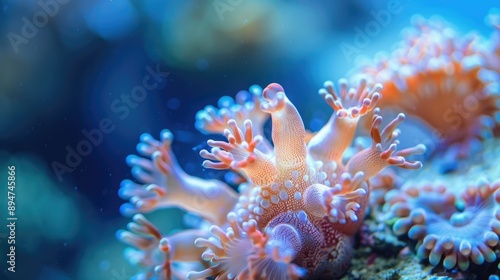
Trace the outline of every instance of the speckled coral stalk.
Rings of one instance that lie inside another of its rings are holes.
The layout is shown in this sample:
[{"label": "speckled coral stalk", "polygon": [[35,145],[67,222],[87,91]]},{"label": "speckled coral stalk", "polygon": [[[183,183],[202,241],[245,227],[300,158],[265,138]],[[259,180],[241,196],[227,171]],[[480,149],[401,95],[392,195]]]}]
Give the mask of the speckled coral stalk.
[{"label": "speckled coral stalk", "polygon": [[[382,121],[381,117],[376,116],[372,130],[373,146],[354,155],[345,167],[342,162],[341,156],[354,137],[355,125],[357,119],[373,109],[380,96],[377,92],[378,86],[372,90],[366,88],[362,83],[357,90],[348,91],[342,86],[341,94],[338,96],[327,82],[328,93],[322,96],[337,111],[323,129],[311,139],[307,148],[304,137],[305,131],[302,121],[295,107],[287,97],[282,87],[276,84],[269,85],[263,92],[264,97],[269,103],[261,103],[261,109],[272,114],[274,154],[265,154],[256,149],[261,137],[253,135],[252,123],[249,119],[243,122],[244,128],[240,128],[235,120],[229,120],[224,134],[228,142],[208,140],[208,144],[213,147],[211,151],[201,151],[200,155],[207,159],[203,166],[218,169],[233,169],[245,175],[249,180],[247,191],[241,195],[231,214],[231,220],[238,221],[243,228],[249,223],[255,226],[263,236],[278,244],[288,244],[287,262],[291,262],[302,267],[312,275],[319,269],[333,275],[349,260],[349,238],[361,225],[368,202],[369,193],[367,180],[388,166],[395,165],[406,168],[419,168],[421,163],[407,161],[405,157],[421,153],[425,150],[422,146],[396,152],[397,125],[403,121],[402,115],[393,121],[380,133],[378,129]],[[315,247],[323,248],[319,251],[325,256],[337,256],[323,261],[323,257],[317,256],[314,250],[301,246],[289,244],[289,240],[301,240],[303,246],[307,236]],[[194,279],[209,275],[226,275],[226,271],[218,265],[203,272],[190,274]],[[240,266],[240,273],[230,272],[233,277],[246,277],[250,275],[261,277],[267,273],[263,271],[248,273],[252,266],[244,267]],[[215,256],[229,254],[236,244],[232,244]],[[339,151],[330,152],[337,147],[328,142],[333,139],[337,139]],[[250,252],[249,241],[243,243],[234,241]],[[213,251],[214,244],[202,241],[202,245]],[[360,163],[365,159],[371,157],[379,159],[374,162]],[[222,243],[221,231],[217,230],[217,235]],[[280,241],[276,240],[278,228],[280,232]],[[282,246],[278,251],[282,253],[286,251]],[[325,154],[320,154],[321,147],[325,150]],[[282,225],[272,226],[281,220]],[[256,260],[249,254],[246,258]],[[338,137],[345,132],[347,137]]]}]

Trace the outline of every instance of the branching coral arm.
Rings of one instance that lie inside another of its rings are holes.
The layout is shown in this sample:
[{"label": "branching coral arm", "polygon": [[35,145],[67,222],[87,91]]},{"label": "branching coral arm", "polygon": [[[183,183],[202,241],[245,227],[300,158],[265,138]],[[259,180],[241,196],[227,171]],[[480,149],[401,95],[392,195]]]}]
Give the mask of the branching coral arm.
[{"label": "branching coral arm", "polygon": [[339,81],[340,87],[340,93],[336,91],[333,83],[329,81],[325,82],[324,87],[319,93],[325,101],[335,112],[330,118],[328,122],[311,140],[308,145],[309,154],[316,160],[331,161],[341,162],[342,156],[345,151],[351,144],[354,138],[359,118],[373,110],[381,96],[379,92],[382,87],[379,83],[371,89],[367,87],[366,79],[361,80],[357,88],[352,88],[348,89],[347,82],[344,78]]},{"label": "branching coral arm", "polygon": [[128,181],[123,181],[119,194],[124,198],[130,198],[130,202],[123,205],[120,211],[127,215],[150,212],[162,207],[177,206],[197,214],[217,224],[224,223],[226,213],[233,207],[237,200],[237,195],[230,187],[218,180],[206,180],[186,174],[178,164],[171,149],[172,135],[169,130],[164,130],[161,135],[162,142],[153,139],[148,142],[149,145],[140,145],[140,151],[148,151],[142,154],[151,154],[152,160],[133,156],[128,159],[136,179],[145,185],[141,185]]},{"label": "branching coral arm", "polygon": [[200,156],[207,159],[203,164],[204,168],[225,169],[232,168],[244,174],[254,183],[261,186],[266,186],[274,181],[277,174],[277,170],[274,162],[272,158],[255,148],[262,140],[262,136],[253,136],[252,123],[249,119],[244,122],[245,127],[243,131],[238,127],[236,121],[232,119],[228,121],[228,128],[223,132],[229,142],[208,140],[207,144],[213,147],[211,151],[204,150],[200,151]]},{"label": "branching coral arm", "polygon": [[380,132],[379,128],[382,122],[382,117],[376,114],[374,115],[371,130],[372,146],[357,153],[349,160],[346,167],[348,171],[353,174],[362,171],[368,180],[377,174],[384,168],[392,165],[407,169],[419,169],[423,165],[418,161],[408,161],[405,157],[416,155],[423,154],[426,150],[424,145],[420,144],[410,148],[399,151],[397,151],[399,130],[397,130],[397,126],[405,119],[405,115],[401,113],[393,120]]},{"label": "branching coral arm", "polygon": [[202,230],[188,230],[168,236],[163,236],[156,226],[155,226],[141,214],[138,214],[133,217],[133,222],[128,224],[128,231],[121,230],[117,232],[117,238],[128,245],[132,246],[137,249],[128,248],[125,252],[128,258],[134,265],[138,265],[142,267],[147,267],[150,269],[139,274],[148,279],[155,277],[159,277],[170,280],[174,276],[186,275],[187,271],[181,271],[177,268],[172,266],[172,262],[179,261],[202,261],[201,256],[203,250],[192,245],[195,239],[209,237],[209,232]]},{"label": "branching coral arm", "polygon": [[[432,265],[438,265],[442,259],[444,268],[451,269],[456,266],[463,271],[467,270],[471,261],[477,264],[481,264],[485,262],[493,262],[498,258],[494,251],[499,243],[500,227],[500,180],[492,183],[485,180],[480,180],[477,184],[467,187],[460,196],[452,192],[450,186],[429,184],[417,187],[411,186],[403,190],[392,190],[386,194],[386,200],[390,209],[390,214],[396,219],[393,229],[396,234],[407,234],[412,239],[418,240],[417,247],[417,256],[423,259],[428,259]],[[459,211],[456,204],[461,205]]]},{"label": "branching coral arm", "polygon": [[[207,134],[224,134],[225,129],[230,128],[226,125],[230,119],[234,119],[239,126],[242,126],[245,120],[250,119],[253,123],[252,131],[254,135],[263,135],[263,130],[264,124],[270,115],[260,109],[260,104],[265,101],[262,96],[262,87],[253,84],[248,91],[242,91],[238,92],[235,98],[224,96],[220,98],[218,103],[219,109],[209,105],[204,109],[199,111],[196,116],[195,127],[201,132]],[[257,149],[266,154],[272,153],[273,149],[268,140],[263,137],[262,141],[257,145]]]},{"label": "branching coral arm", "polygon": [[274,83],[267,86],[263,91],[263,95],[267,102],[261,104],[261,109],[266,112],[270,113],[272,118],[272,137],[274,144],[274,149],[277,166],[280,168],[280,172],[290,173],[296,170],[306,170],[306,152],[305,138],[306,132],[300,115],[295,107],[284,93],[284,89],[278,84]]},{"label": "branching coral arm", "polygon": [[353,176],[347,172],[340,175],[340,181],[332,187],[326,186],[322,184],[313,184],[305,192],[304,197],[305,209],[314,216],[319,218],[328,217],[330,222],[336,224],[336,229],[348,234],[354,233],[360,226],[364,217],[364,212],[368,202],[368,186],[365,180],[365,176],[363,172],[359,172]]}]

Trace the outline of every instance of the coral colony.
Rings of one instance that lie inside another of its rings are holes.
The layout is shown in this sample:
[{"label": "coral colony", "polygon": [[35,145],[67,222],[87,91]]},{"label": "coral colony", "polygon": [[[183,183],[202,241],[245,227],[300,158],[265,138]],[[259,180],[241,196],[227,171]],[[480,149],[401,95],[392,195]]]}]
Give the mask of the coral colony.
[{"label": "coral colony", "polygon": [[[367,64],[361,64],[349,74],[349,80],[341,79],[336,85],[327,81],[318,94],[334,111],[327,123],[317,132],[307,131],[297,110],[280,85],[273,83],[262,90],[258,85],[238,93],[235,98],[222,97],[218,108],[208,106],[197,114],[195,127],[204,134],[223,134],[225,141],[208,140],[209,150],[200,151],[204,168],[227,170],[240,177],[238,192],[222,181],[201,179],[184,173],[171,150],[173,135],[167,130],[162,131],[159,141],[144,133],[137,148],[139,155],[126,158],[136,181],[123,180],[118,195],[130,201],[122,206],[122,214],[134,217],[127,231],[118,231],[118,239],[136,248],[124,251],[127,258],[142,269],[136,279],[204,279],[210,277],[218,279],[330,279],[342,276],[350,264],[355,239],[366,218],[391,226],[394,233],[409,244],[411,250],[426,263],[458,273],[466,273],[472,266],[489,265],[492,274],[497,273],[500,227],[500,166],[494,163],[500,157],[499,100],[498,83],[500,79],[500,15],[491,12],[487,20],[494,29],[491,38],[484,39],[478,35],[460,36],[443,20],[415,18],[392,54],[379,55]],[[165,236],[141,214],[173,205],[200,216],[205,222],[197,228]],[[432,139],[401,149],[405,117]],[[272,143],[264,137],[263,126],[270,117],[272,128]],[[366,132],[364,138],[357,131]]]}]

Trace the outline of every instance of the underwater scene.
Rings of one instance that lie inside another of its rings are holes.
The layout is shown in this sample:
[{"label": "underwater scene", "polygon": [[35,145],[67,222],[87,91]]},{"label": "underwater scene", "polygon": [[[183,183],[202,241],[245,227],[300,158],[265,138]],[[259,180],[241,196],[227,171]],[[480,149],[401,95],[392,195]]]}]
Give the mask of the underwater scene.
[{"label": "underwater scene", "polygon": [[219,279],[260,280],[333,279],[477,279],[500,280],[500,5],[497,1],[363,0],[342,1],[226,0],[4,0],[0,2],[0,150],[0,261],[1,280],[140,280]]}]

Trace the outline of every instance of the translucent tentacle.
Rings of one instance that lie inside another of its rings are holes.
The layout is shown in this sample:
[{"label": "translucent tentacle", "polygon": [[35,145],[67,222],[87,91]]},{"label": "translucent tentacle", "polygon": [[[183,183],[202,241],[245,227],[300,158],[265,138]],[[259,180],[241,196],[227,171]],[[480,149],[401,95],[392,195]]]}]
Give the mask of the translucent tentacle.
[{"label": "translucent tentacle", "polygon": [[376,84],[372,89],[368,88],[366,80],[362,79],[357,87],[348,89],[347,81],[344,79],[339,80],[340,88],[339,92],[336,91],[333,83],[329,81],[325,82],[324,87],[319,93],[325,101],[335,112],[330,118],[328,122],[311,140],[308,145],[308,150],[310,154],[314,159],[327,161],[332,160],[340,162],[345,151],[351,144],[354,138],[359,118],[373,110],[381,96],[379,92],[383,86]]},{"label": "translucent tentacle", "polygon": [[[260,106],[264,100],[262,96],[262,87],[253,84],[248,91],[242,91],[238,92],[235,98],[224,96],[220,98],[218,103],[219,109],[209,105],[203,110],[199,111],[196,116],[195,127],[201,132],[207,134],[224,134],[225,129],[230,128],[226,125],[230,119],[234,119],[238,126],[242,126],[247,119],[251,120],[253,124],[252,129],[254,135],[263,135],[263,129],[265,122],[269,119],[269,114],[261,110]],[[258,143],[257,148],[264,153],[272,153],[273,149],[268,140],[263,137],[262,141]]]},{"label": "translucent tentacle", "polygon": [[257,229],[257,224],[254,219],[244,223],[242,227],[237,223],[237,217],[235,213],[230,213],[228,216],[230,227],[225,231],[216,226],[211,227],[212,234],[217,237],[217,240],[201,238],[196,240],[195,244],[200,247],[206,247],[207,249],[203,256],[204,259],[211,261],[214,265],[200,272],[190,272],[187,276],[188,279],[202,279],[211,276],[215,276],[219,279],[263,279],[261,278],[282,280],[289,279],[297,279],[305,275],[305,271],[291,262],[295,251],[282,242],[281,234],[289,234],[290,239],[286,240],[288,245],[292,244],[300,245],[298,233],[291,228],[286,226],[280,226],[270,232],[270,236]]},{"label": "translucent tentacle", "polygon": [[[449,186],[428,184],[420,187],[411,186],[403,190],[393,190],[387,193],[386,200],[390,209],[390,214],[396,221],[393,226],[394,232],[398,234],[407,234],[412,239],[418,240],[417,247],[417,256],[423,259],[428,259],[432,265],[437,265],[442,261],[444,268],[451,269],[456,266],[463,271],[467,270],[471,261],[477,264],[496,261],[497,257],[494,250],[499,243],[500,229],[500,180],[492,183],[480,179],[478,183],[465,189],[460,195],[454,194]],[[461,209],[456,208],[458,203]]]},{"label": "translucent tentacle", "polygon": [[244,122],[245,129],[242,131],[237,125],[236,121],[232,119],[227,122],[230,129],[226,129],[224,134],[229,142],[208,140],[208,145],[213,147],[211,151],[203,150],[199,152],[201,157],[208,159],[202,163],[205,168],[224,169],[232,168],[244,174],[254,183],[261,186],[265,186],[274,181],[277,174],[276,166],[272,158],[255,148],[262,139],[262,136],[253,136],[252,127],[252,122],[248,120]]},{"label": "translucent tentacle", "polygon": [[354,174],[360,171],[364,173],[367,179],[369,179],[377,174],[383,169],[388,166],[394,165],[406,169],[418,169],[422,167],[421,161],[408,161],[405,157],[416,155],[423,154],[426,150],[424,145],[420,144],[413,147],[396,152],[399,142],[397,138],[400,132],[396,127],[405,119],[405,115],[401,113],[393,120],[380,132],[380,126],[383,118],[376,114],[374,115],[371,130],[372,146],[357,153],[349,160],[346,167],[349,172]]},{"label": "translucent tentacle", "polygon": [[151,155],[152,160],[135,156],[129,156],[127,160],[133,167],[133,174],[139,183],[135,183],[129,180],[122,181],[119,193],[122,198],[129,199],[129,203],[125,203],[121,208],[122,213],[126,215],[132,215],[136,213],[146,213],[161,208],[174,206],[182,208],[197,214],[217,224],[224,223],[226,213],[233,207],[237,200],[236,192],[224,183],[217,180],[206,180],[189,175],[179,166],[171,149],[172,135],[169,130],[164,130],[161,135],[162,143],[147,135],[141,137],[142,142],[138,147],[139,154]]}]

